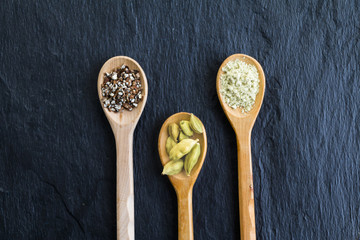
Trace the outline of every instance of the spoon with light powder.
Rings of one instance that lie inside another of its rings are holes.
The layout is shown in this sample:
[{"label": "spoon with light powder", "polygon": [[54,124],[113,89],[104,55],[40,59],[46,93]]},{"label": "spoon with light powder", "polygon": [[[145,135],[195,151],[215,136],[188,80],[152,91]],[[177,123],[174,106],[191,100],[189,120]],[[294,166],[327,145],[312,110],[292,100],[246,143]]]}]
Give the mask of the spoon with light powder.
[{"label": "spoon with light powder", "polygon": [[236,134],[238,153],[238,170],[239,192],[239,208],[240,220],[241,240],[256,240],[254,199],[251,154],[251,132],[256,119],[262,104],[265,90],[265,76],[261,65],[252,57],[242,54],[234,54],[226,59],[222,64],[219,69],[217,76],[216,84],[218,96],[222,107]]}]

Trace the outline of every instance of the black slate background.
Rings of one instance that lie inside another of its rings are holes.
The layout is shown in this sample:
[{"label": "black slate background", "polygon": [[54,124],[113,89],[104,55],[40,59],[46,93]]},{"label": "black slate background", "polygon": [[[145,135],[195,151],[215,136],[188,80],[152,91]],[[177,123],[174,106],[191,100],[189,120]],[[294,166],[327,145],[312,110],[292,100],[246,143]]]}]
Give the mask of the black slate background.
[{"label": "black slate background", "polygon": [[160,174],[162,170],[157,151],[157,138],[162,122],[171,114],[181,111],[193,112],[203,120],[208,134],[208,153],[203,169],[195,186],[193,198],[195,239],[240,239],[237,196],[236,145],[235,135],[222,110],[217,98],[215,87],[216,73],[222,61],[231,54],[244,53],[253,56],[262,64],[267,78],[264,103],[252,133],[252,148],[255,191],[257,239],[360,239],[360,94],[359,90],[360,64],[360,5],[358,1],[79,1],[1,1],[0,15],[0,239],[115,239],[115,144],[111,130],[98,101],[96,89],[97,74],[104,62],[112,56],[126,55],[138,60],[147,75],[149,84],[148,102],[134,134],[135,233],[137,239],[177,239],[177,209],[176,196],[168,179]]}]

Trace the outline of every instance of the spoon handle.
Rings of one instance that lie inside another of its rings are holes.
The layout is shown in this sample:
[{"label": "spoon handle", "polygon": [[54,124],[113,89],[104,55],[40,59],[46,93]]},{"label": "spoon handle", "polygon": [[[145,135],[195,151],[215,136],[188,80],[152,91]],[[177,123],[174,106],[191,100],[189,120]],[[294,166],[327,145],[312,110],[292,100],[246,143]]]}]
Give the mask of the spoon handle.
[{"label": "spoon handle", "polygon": [[255,215],[254,203],[253,180],[252,168],[251,153],[251,131],[247,132],[242,131],[241,133],[237,133],[238,163],[238,170],[239,192],[239,200],[240,222],[241,240],[256,240]]},{"label": "spoon handle", "polygon": [[116,151],[117,155],[116,170],[116,201],[117,223],[117,240],[135,240],[134,227],[134,201],[133,178],[133,129],[119,127],[114,133],[116,142]]},{"label": "spoon handle", "polygon": [[192,202],[192,187],[191,189],[185,190],[180,189],[177,193],[178,203],[178,239],[181,240],[192,240],[194,239],[193,232],[193,223]]}]

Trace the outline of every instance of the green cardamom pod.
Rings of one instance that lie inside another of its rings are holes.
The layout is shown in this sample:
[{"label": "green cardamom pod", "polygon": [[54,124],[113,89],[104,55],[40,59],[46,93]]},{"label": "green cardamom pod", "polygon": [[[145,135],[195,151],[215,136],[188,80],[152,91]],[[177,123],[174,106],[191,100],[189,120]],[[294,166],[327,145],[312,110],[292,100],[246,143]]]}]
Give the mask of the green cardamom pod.
[{"label": "green cardamom pod", "polygon": [[190,127],[190,122],[185,120],[181,120],[183,121],[180,121],[180,127],[184,134],[190,137],[193,136],[194,133],[193,132]]},{"label": "green cardamom pod", "polygon": [[198,161],[201,151],[199,142],[198,144],[197,142],[194,147],[193,147],[189,153],[189,154],[186,155],[185,159],[184,168],[187,175],[188,176],[190,176],[190,173],[191,171],[194,167]]},{"label": "green cardamom pod", "polygon": [[181,159],[177,159],[179,160],[173,160],[169,162],[166,164],[165,165],[162,172],[162,175],[174,175],[181,172],[183,168],[184,164],[183,160]]},{"label": "green cardamom pod", "polygon": [[166,151],[169,155],[171,149],[176,145],[176,142],[170,137],[168,137],[166,141]]},{"label": "green cardamom pod", "polygon": [[190,126],[193,131],[199,134],[203,133],[203,125],[201,121],[193,114],[191,114],[190,119]]},{"label": "green cardamom pod", "polygon": [[185,155],[190,152],[193,147],[199,140],[197,138],[196,140],[190,139],[185,139],[178,143],[170,150],[169,157],[172,160],[176,160],[181,158]]},{"label": "green cardamom pod", "polygon": [[175,123],[170,123],[172,124],[169,124],[168,128],[169,136],[172,137],[175,142],[177,142],[178,137],[180,132],[179,126]]},{"label": "green cardamom pod", "polygon": [[181,141],[185,139],[186,139],[190,138],[182,132],[180,132],[179,137],[179,141]]}]

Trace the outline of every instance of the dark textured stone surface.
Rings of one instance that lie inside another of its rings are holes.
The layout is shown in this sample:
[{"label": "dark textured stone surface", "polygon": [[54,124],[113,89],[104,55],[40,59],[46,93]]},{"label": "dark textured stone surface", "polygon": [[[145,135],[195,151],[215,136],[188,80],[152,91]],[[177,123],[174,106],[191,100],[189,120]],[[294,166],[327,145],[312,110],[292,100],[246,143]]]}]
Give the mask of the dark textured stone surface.
[{"label": "dark textured stone surface", "polygon": [[255,57],[263,66],[267,79],[266,94],[263,107],[253,130],[252,146],[256,209],[257,239],[345,239],[356,240],[360,238],[360,81],[360,5],[358,1],[264,1],[91,1],[2,1],[0,9],[0,116],[0,239],[115,239],[115,149],[113,135],[97,98],[96,85],[98,70],[107,59],[116,55],[127,55],[137,60],[147,74],[149,85],[149,98],[142,117],[135,131],[134,140],[135,226],[136,239],[177,239],[177,209],[176,196],[168,179],[160,175],[161,167],[157,152],[157,136],[162,123],[168,116],[179,111],[194,112],[204,121],[208,135],[208,153],[203,169],[195,186],[193,199],[195,239],[239,239],[236,158],[236,143],[235,136],[218,102],[215,87],[216,73],[222,61],[232,53],[244,53]]}]

